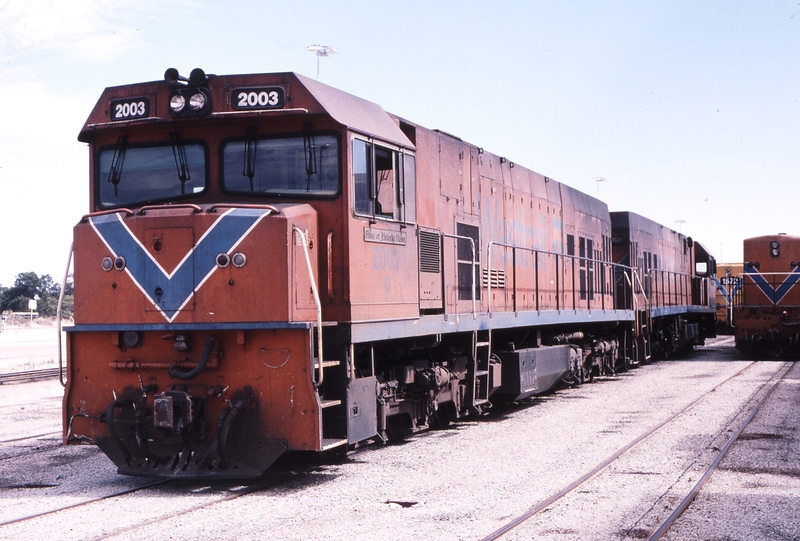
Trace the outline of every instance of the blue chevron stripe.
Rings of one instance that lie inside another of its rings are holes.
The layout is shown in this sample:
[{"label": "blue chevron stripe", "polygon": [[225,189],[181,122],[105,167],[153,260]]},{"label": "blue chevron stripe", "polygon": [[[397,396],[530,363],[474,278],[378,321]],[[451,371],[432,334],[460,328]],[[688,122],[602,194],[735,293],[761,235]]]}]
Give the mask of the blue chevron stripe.
[{"label": "blue chevron stripe", "polygon": [[132,233],[118,213],[89,218],[90,223],[114,257],[121,256],[126,260],[126,272],[146,297],[170,323],[192,298],[195,293],[217,268],[216,256],[221,253],[230,253],[271,210],[234,208],[222,214],[204,234],[171,273],[167,273]]},{"label": "blue chevron stripe", "polygon": [[795,268],[783,281],[777,288],[774,288],[760,272],[758,269],[752,266],[746,266],[745,272],[773,304],[778,304],[795,285],[800,279],[800,266]]}]

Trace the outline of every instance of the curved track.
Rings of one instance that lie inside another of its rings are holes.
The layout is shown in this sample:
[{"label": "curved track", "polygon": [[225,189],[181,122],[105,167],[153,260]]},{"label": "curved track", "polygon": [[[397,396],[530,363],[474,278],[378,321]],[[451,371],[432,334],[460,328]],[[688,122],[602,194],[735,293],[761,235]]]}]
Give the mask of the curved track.
[{"label": "curved track", "polygon": [[700,491],[703,486],[717,468],[731,447],[756,415],[761,407],[772,394],[788,373],[792,365],[784,365],[781,370],[783,371],[779,377],[774,378],[774,382],[764,396],[760,399],[757,402],[746,419],[739,428],[730,438],[713,462],[709,466],[704,474],[697,483],[678,505],[674,511],[660,527],[649,537],[649,541],[658,541],[686,510]]},{"label": "curved track", "polygon": [[[615,452],[588,472],[549,497],[537,503],[527,511],[483,539],[483,541],[490,541],[502,538],[506,534],[542,511],[555,502],[574,491],[596,475],[607,468],[628,451],[662,428],[668,425],[687,412],[704,399],[732,380],[738,377],[756,363],[752,362],[735,374],[721,382],[712,389],[697,398],[658,424],[652,427]],[[755,405],[747,419],[725,446],[709,468],[706,474],[679,506],[665,524],[650,539],[655,540],[659,538],[680,515],[694,498],[702,485],[722,458],[730,446],[757,412],[761,405],[765,401],[789,370],[791,364],[785,362],[772,378],[773,383],[767,392]],[[763,387],[771,384],[768,382],[755,393],[763,392]]]}]

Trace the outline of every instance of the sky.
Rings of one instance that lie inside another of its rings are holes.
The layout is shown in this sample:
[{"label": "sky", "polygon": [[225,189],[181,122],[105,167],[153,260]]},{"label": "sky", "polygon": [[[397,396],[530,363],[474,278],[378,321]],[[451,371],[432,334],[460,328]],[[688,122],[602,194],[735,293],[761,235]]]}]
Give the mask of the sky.
[{"label": "sky", "polygon": [[800,0],[607,0],[517,0],[469,1],[406,0],[402,2],[336,1],[69,0],[0,0],[0,285],[11,286],[19,273],[33,271],[63,282],[74,224],[89,210],[88,148],[76,138],[104,87],[161,79],[169,66],[187,75],[195,66],[215,74],[293,71],[316,78],[317,57],[306,49],[311,44],[331,45],[338,53],[320,60],[320,81],[381,105],[384,109],[426,127],[445,131],[605,201],[611,210],[631,210],[701,241],[721,262],[741,262],[744,238],[775,233],[800,234],[793,221],[800,179]]}]

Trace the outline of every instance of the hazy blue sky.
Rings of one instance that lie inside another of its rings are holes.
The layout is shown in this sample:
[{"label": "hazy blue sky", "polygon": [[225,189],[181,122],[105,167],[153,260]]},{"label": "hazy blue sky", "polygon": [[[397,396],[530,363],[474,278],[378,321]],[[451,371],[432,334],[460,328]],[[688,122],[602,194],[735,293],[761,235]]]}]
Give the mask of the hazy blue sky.
[{"label": "hazy blue sky", "polygon": [[320,80],[369,100],[426,127],[441,129],[581,190],[602,197],[612,210],[633,210],[702,241],[722,261],[739,261],[744,237],[781,232],[800,235],[794,221],[800,177],[800,0],[487,1],[309,2],[154,0],[0,0],[0,284],[11,285],[18,272],[32,271],[62,280],[73,226],[88,209],[88,151],[76,136],[104,87],[160,79],[168,66],[187,74],[194,66],[216,74],[292,71],[315,77],[316,57],[305,48],[314,43],[333,46],[340,54],[322,59]]}]

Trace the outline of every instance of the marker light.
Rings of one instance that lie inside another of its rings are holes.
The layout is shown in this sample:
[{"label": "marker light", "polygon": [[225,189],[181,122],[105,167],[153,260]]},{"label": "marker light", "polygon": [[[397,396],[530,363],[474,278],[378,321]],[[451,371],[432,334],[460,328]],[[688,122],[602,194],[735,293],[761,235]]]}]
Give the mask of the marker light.
[{"label": "marker light", "polygon": [[235,267],[240,268],[244,266],[246,262],[246,255],[240,252],[236,252],[232,257],[232,263]]}]

